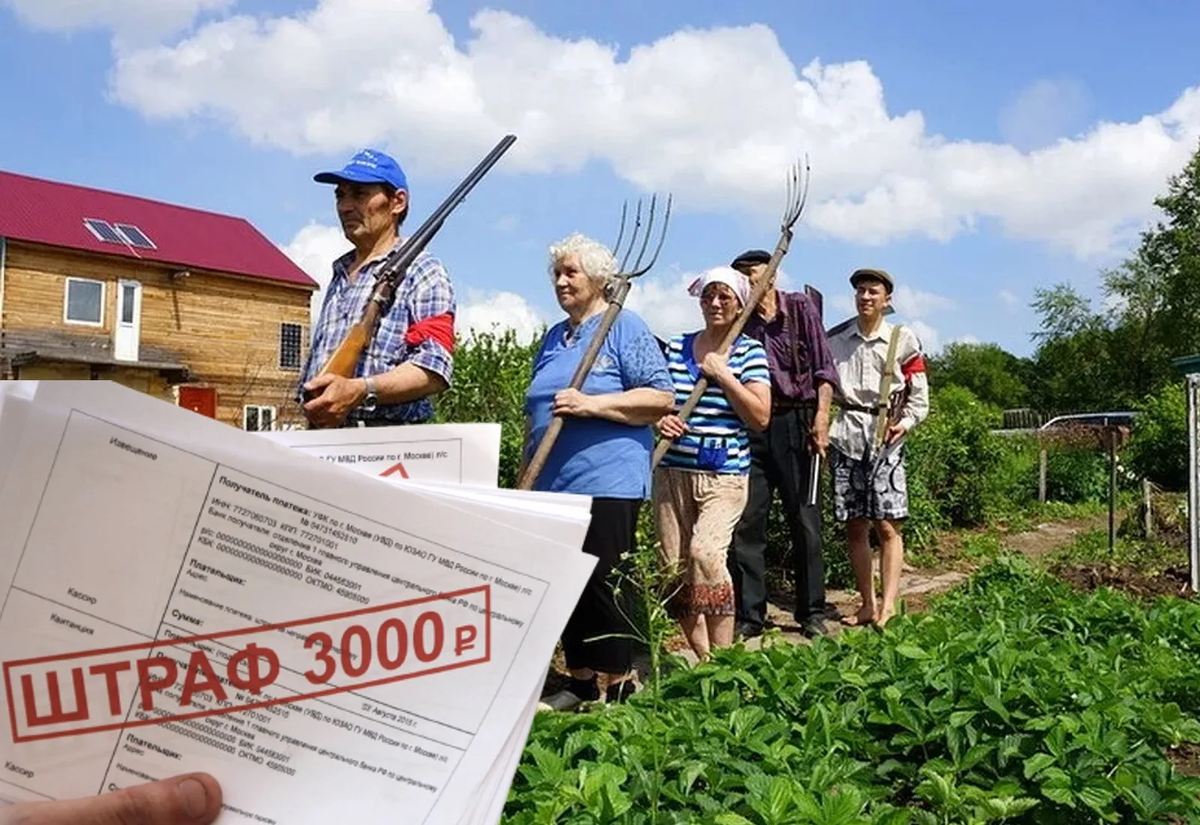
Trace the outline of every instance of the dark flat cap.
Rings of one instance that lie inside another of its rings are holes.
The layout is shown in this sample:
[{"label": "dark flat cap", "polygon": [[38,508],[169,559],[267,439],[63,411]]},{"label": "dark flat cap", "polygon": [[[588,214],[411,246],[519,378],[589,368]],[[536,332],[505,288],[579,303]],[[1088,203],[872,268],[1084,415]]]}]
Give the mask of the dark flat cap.
[{"label": "dark flat cap", "polygon": [[771,258],[771,253],[765,250],[756,249],[744,252],[732,261],[731,266],[736,268],[743,266],[751,266],[759,264],[768,264]]},{"label": "dark flat cap", "polygon": [[867,268],[861,268],[852,273],[849,280],[852,285],[857,287],[860,280],[875,280],[883,283],[888,294],[892,293],[895,285],[893,279],[887,271],[881,269]]}]

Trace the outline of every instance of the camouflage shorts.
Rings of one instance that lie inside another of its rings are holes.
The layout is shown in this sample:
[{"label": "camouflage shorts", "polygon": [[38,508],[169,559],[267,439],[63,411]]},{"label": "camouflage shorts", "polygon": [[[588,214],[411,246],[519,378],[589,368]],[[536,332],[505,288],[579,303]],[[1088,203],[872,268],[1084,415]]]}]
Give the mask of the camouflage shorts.
[{"label": "camouflage shorts", "polygon": [[871,462],[849,458],[835,448],[829,450],[833,486],[835,519],[839,522],[861,519],[880,520],[901,520],[908,516],[908,502],[904,450],[901,445],[870,479]]}]

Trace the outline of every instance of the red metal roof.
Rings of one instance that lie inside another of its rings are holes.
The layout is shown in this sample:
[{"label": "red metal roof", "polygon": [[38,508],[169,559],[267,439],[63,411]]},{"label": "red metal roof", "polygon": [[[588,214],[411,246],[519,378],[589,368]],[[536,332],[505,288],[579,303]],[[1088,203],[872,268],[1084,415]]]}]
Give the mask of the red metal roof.
[{"label": "red metal roof", "polygon": [[[177,266],[226,272],[306,287],[317,287],[316,282],[245,219],[122,194],[0,171],[0,237],[96,253],[149,260]],[[135,225],[155,246],[154,250],[99,240],[84,224],[84,219],[98,219],[113,224],[123,223]]]}]

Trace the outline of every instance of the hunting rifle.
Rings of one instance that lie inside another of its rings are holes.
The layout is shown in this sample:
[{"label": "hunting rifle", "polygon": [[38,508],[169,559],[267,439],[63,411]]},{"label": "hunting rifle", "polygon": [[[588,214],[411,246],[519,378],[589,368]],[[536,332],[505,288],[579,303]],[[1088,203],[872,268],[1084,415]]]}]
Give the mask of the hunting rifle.
[{"label": "hunting rifle", "polygon": [[348,378],[353,377],[364,352],[368,350],[382,317],[390,310],[395,297],[396,288],[403,279],[409,267],[437,233],[450,214],[517,139],[515,135],[509,134],[504,137],[446,199],[404,243],[387,254],[377,271],[375,287],[359,321],[350,327],[345,337],[319,374],[333,374]]},{"label": "hunting rifle", "polygon": [[[782,259],[787,253],[793,234],[793,228],[804,210],[808,193],[809,167],[806,157],[802,168],[799,162],[792,167],[787,183],[787,203],[781,223],[780,238],[763,274],[717,349],[718,354],[725,355],[741,333],[745,325],[768,289],[773,288],[772,281]],[[708,379],[702,374],[696,382],[694,388],[677,415],[685,422],[695,409],[708,386]],[[657,444],[652,459],[652,469],[656,467],[672,444],[673,439],[661,438]]]},{"label": "hunting rifle", "polygon": [[[641,248],[631,269],[626,268],[629,257],[639,240],[642,209],[639,200],[628,247],[620,261],[618,274],[608,296],[609,302],[589,345],[569,384],[570,389],[581,390],[612,325],[621,311],[634,279],[648,272],[655,264],[663,245],[671,213],[672,198],[668,195],[663,223],[657,246],[648,262],[642,263],[653,229],[658,197],[653,196],[650,203],[646,229],[641,238]],[[551,451],[565,424],[564,417],[557,415],[552,418],[533,455],[521,474],[516,487],[520,490],[530,490],[543,469]],[[619,255],[625,230],[627,204],[623,209],[617,240],[612,249],[614,258]]]}]

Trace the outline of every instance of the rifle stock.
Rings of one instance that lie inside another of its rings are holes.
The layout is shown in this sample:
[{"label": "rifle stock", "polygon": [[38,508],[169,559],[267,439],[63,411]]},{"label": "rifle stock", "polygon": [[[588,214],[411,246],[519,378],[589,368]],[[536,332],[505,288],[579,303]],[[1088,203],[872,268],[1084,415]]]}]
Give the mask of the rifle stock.
[{"label": "rifle stock", "polygon": [[372,335],[368,331],[366,321],[359,321],[349,328],[346,336],[322,369],[319,374],[332,374],[347,378],[353,377],[358,365]]}]

